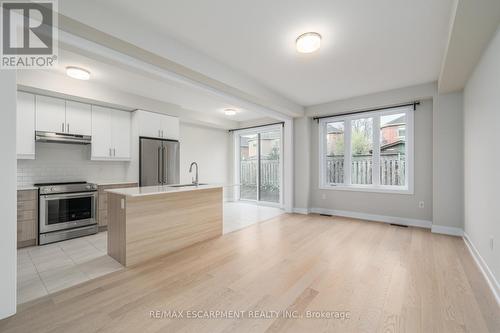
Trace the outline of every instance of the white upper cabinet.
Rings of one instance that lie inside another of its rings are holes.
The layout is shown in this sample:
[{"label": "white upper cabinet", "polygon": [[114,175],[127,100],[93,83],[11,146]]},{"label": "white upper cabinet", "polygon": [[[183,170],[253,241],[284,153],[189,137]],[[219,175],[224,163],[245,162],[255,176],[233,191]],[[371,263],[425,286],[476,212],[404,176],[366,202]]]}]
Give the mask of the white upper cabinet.
[{"label": "white upper cabinet", "polygon": [[17,126],[16,139],[17,159],[35,159],[35,95],[23,92],[17,92]]},{"label": "white upper cabinet", "polygon": [[161,121],[163,138],[174,140],[178,140],[179,138],[179,120],[177,117],[167,116],[163,116],[162,114],[162,123]]},{"label": "white upper cabinet", "polygon": [[66,133],[76,134],[83,135],[91,135],[92,132],[91,127],[91,106],[88,104],[71,101],[66,101]]},{"label": "white upper cabinet", "polygon": [[129,112],[98,106],[92,106],[92,136],[91,159],[96,160],[130,160],[131,154],[131,116]]},{"label": "white upper cabinet", "polygon": [[82,103],[44,96],[40,96],[36,95],[36,130],[39,131],[86,135],[91,135],[91,108],[89,104]]},{"label": "white upper cabinet", "polygon": [[53,132],[64,133],[66,128],[65,105],[65,100],[50,97],[46,96],[41,96],[37,95],[35,101],[36,99],[36,130],[38,131]]},{"label": "white upper cabinet", "polygon": [[109,109],[97,106],[91,106],[92,113],[91,122],[91,134],[92,138],[91,149],[91,159],[108,159],[112,157],[111,144],[111,136],[110,134],[111,122]]},{"label": "white upper cabinet", "polygon": [[137,110],[136,113],[137,124],[140,136],[147,137],[170,139],[175,140],[179,140],[179,118],[141,110]]},{"label": "white upper cabinet", "polygon": [[111,126],[111,144],[113,148],[113,157],[116,159],[130,159],[131,155],[131,114],[132,113],[118,110],[110,110]]}]

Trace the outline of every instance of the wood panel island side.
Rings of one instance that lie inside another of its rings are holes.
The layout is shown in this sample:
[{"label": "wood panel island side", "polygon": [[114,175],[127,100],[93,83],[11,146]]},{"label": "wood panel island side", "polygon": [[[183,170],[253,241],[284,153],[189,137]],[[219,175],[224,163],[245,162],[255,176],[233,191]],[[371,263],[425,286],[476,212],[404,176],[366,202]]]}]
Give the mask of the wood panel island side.
[{"label": "wood panel island side", "polygon": [[132,266],[154,258],[160,257],[202,241],[217,237],[222,235],[223,225],[223,195],[221,186],[207,185],[200,185],[196,187],[183,187],[153,186],[107,190],[108,196],[108,254],[124,266]]}]

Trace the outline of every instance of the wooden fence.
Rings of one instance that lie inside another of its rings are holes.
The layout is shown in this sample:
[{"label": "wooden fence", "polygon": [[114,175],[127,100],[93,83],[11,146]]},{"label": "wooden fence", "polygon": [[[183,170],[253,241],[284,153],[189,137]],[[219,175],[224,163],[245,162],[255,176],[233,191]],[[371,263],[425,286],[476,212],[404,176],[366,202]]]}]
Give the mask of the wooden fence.
[{"label": "wooden fence", "polygon": [[[270,190],[275,189],[279,189],[280,181],[280,175],[279,160],[261,160],[261,173],[260,186],[266,188]],[[241,161],[240,178],[240,183],[243,185],[249,185],[256,186],[258,161],[256,160],[247,160],[245,161]]]},{"label": "wooden fence", "polygon": [[[405,185],[406,163],[405,156],[397,154],[385,154],[380,157],[380,167],[381,185]],[[351,163],[351,184],[372,184],[372,156],[368,155],[369,156],[362,155],[364,156],[353,156]],[[344,182],[344,156],[336,156],[334,157],[328,156],[326,160],[327,166],[327,182],[341,184]]]},{"label": "wooden fence", "polygon": [[[380,172],[381,180],[380,184],[385,185],[405,185],[406,165],[405,155],[395,154],[385,154],[380,157]],[[364,156],[353,156],[351,164],[351,184],[372,184],[372,155]],[[261,187],[267,189],[268,191],[279,190],[280,182],[280,169],[278,160],[261,160]],[[328,156],[326,160],[327,166],[327,182],[334,183],[340,184],[344,182],[344,160],[343,156]],[[244,186],[256,186],[258,160],[241,161],[240,178],[240,183]]]}]

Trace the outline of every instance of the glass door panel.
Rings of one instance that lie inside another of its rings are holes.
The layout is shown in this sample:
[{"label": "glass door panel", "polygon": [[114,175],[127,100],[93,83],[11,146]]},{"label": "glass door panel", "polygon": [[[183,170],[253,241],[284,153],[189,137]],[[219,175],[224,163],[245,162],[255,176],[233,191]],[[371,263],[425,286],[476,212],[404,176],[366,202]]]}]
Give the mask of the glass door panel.
[{"label": "glass door panel", "polygon": [[245,200],[258,200],[257,184],[258,176],[258,158],[259,156],[258,151],[259,147],[258,142],[258,134],[251,134],[247,135],[239,135],[240,155],[240,199]]},{"label": "glass door panel", "polygon": [[268,202],[279,203],[280,201],[280,196],[281,170],[280,166],[281,146],[281,130],[273,130],[259,133],[259,139],[260,143],[259,150],[259,200]]}]

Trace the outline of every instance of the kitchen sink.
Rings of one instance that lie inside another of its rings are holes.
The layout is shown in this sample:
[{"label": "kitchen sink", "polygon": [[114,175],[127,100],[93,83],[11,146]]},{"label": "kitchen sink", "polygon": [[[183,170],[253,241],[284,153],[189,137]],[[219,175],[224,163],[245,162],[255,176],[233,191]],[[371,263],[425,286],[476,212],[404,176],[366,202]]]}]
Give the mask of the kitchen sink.
[{"label": "kitchen sink", "polygon": [[171,187],[179,188],[186,187],[195,187],[201,185],[209,185],[205,183],[202,183],[196,184],[190,183],[188,184],[182,184],[170,185],[167,186]]}]

